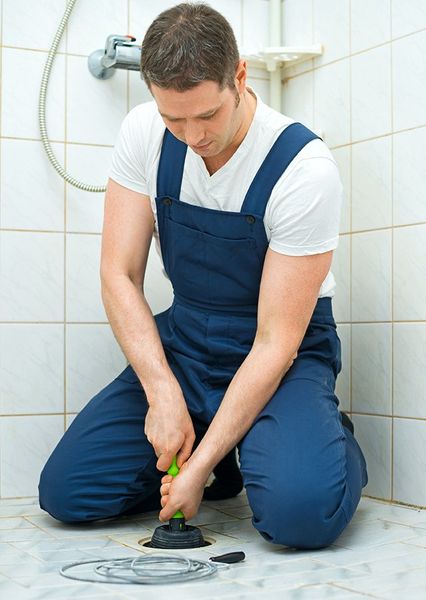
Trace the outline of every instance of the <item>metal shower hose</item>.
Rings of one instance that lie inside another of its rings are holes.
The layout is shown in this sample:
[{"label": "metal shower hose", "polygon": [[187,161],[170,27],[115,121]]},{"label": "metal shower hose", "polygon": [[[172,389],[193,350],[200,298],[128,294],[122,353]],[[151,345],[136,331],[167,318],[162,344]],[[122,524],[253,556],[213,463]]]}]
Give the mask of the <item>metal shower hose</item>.
[{"label": "metal shower hose", "polygon": [[52,43],[44,69],[40,88],[39,101],[39,125],[42,142],[50,162],[62,178],[67,182],[76,187],[85,191],[94,192],[106,192],[106,186],[97,186],[86,184],[69,175],[60,164],[56,158],[51,147],[47,134],[46,123],[46,97],[47,87],[54,59],[67,22],[77,0],[69,0],[66,9]]}]

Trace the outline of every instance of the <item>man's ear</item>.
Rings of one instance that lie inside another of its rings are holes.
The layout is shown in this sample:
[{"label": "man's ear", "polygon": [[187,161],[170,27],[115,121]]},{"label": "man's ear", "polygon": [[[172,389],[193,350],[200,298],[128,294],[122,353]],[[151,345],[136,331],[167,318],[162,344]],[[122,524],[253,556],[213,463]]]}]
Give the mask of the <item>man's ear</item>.
[{"label": "man's ear", "polygon": [[240,59],[237,66],[235,76],[235,85],[239,93],[241,93],[245,90],[247,77],[247,63],[245,59]]}]

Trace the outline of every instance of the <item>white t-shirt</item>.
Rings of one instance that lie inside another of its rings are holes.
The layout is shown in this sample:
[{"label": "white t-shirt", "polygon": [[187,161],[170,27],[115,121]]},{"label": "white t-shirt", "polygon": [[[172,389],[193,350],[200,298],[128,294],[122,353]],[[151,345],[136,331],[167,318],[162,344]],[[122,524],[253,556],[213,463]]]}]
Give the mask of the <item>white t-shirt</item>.
[{"label": "white t-shirt", "polygon": [[[315,139],[308,143],[291,162],[274,187],[267,205],[264,217],[264,224],[270,248],[279,253],[295,256],[316,254],[335,249],[338,245],[340,213],[342,200],[342,186],[336,163],[323,140]],[[268,152],[279,135],[294,120],[268,107],[256,93],[257,105],[253,120],[243,141],[228,162],[211,176],[208,171],[202,158],[188,147],[184,169],[180,199],[185,202],[224,211],[240,211],[249,186]],[[130,111],[123,121],[112,155],[111,179],[132,190],[150,196],[153,213],[156,217],[156,183],[158,166],[165,126],[156,104],[152,101],[138,105]],[[330,270],[319,291],[319,297],[334,296],[335,282],[333,274]],[[156,222],[154,234],[157,249],[161,258],[161,251]]]}]

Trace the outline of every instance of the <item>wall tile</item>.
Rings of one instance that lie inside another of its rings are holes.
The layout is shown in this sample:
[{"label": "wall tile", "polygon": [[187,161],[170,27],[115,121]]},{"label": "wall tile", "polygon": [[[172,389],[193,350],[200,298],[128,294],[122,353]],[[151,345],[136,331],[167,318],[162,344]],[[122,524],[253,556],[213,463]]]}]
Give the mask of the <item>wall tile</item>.
[{"label": "wall tile", "polygon": [[396,228],[394,233],[394,320],[426,320],[426,224],[412,227]]},{"label": "wall tile", "polygon": [[[39,93],[43,70],[48,54],[44,52],[38,52],[16,49],[2,48],[2,136],[19,137],[41,139],[38,122]],[[58,54],[54,60],[47,90],[46,103],[46,124],[49,140],[63,141],[65,134],[64,122],[65,108],[65,57]]]},{"label": "wall tile", "polygon": [[[69,184],[66,184],[67,190],[66,198],[67,220],[67,231],[80,232],[101,233],[103,223],[105,193],[94,193],[81,190]],[[66,144],[67,170],[74,177],[86,184],[101,186],[106,185],[110,169],[111,149],[104,147]]]},{"label": "wall tile", "polygon": [[109,325],[66,325],[66,406],[67,412],[78,412],[87,404],[89,400],[114,379],[125,367],[127,362],[117,342]]},{"label": "wall tile", "polygon": [[[64,184],[62,178],[58,175],[49,161],[41,142],[23,140],[3,139],[1,143],[1,169],[2,175],[0,187],[2,201],[0,206],[2,227],[8,228],[35,229],[63,231],[64,225]],[[64,144],[52,144],[53,152],[60,163],[64,165]]]},{"label": "wall tile", "polygon": [[387,321],[391,319],[391,230],[385,230],[352,235],[352,321]]},{"label": "wall tile", "polygon": [[171,306],[173,298],[173,292],[171,284],[165,273],[160,257],[155,245],[155,241],[153,239],[148,258],[146,271],[145,275],[144,290],[145,297],[154,315],[159,313]]},{"label": "wall tile", "polygon": [[393,126],[395,130],[410,128],[425,125],[426,119],[426,30],[392,43],[393,111]]},{"label": "wall tile", "polygon": [[351,85],[352,121],[352,140],[356,141],[390,133],[391,129],[391,80],[390,57],[390,46],[386,45],[352,57]]},{"label": "wall tile", "polygon": [[125,35],[129,34],[127,27],[127,0],[110,0],[106,2],[103,0],[90,0],[90,2],[77,2],[71,15],[68,26],[67,52],[75,54],[82,54],[88,56],[94,51],[105,47],[105,42],[108,35],[112,34]]},{"label": "wall tile", "polygon": [[259,95],[261,99],[264,103],[269,104],[270,100],[270,88],[269,81],[265,79],[248,77],[247,81],[247,85],[252,88],[253,88],[255,92]]},{"label": "wall tile", "polygon": [[352,411],[359,413],[376,413],[388,415],[392,415],[392,392],[391,388],[392,380],[392,324],[353,324],[352,329]]},{"label": "wall tile", "polygon": [[313,11],[312,0],[285,0],[282,4],[282,24],[283,46],[290,46],[312,45],[314,43],[313,38]]},{"label": "wall tile", "polygon": [[315,128],[323,132],[323,138],[329,147],[347,144],[350,140],[349,92],[349,59],[347,59],[315,70],[314,77],[314,124]]},{"label": "wall tile", "polygon": [[0,324],[0,413],[5,414],[51,413],[63,411],[64,403],[64,336],[63,325],[49,324]]},{"label": "wall tile", "polygon": [[343,201],[341,210],[340,233],[348,233],[351,229],[351,152],[351,146],[341,147],[332,149],[332,153],[337,163],[343,187]]},{"label": "wall tile", "polygon": [[392,34],[394,38],[409,34],[415,31],[418,31],[426,27],[426,3],[422,0],[411,0],[408,2],[405,0],[392,0]]},{"label": "wall tile", "polygon": [[[63,416],[30,416],[26,417],[0,417],[0,424],[1,497],[25,497],[38,495],[38,485],[40,473],[44,465],[63,433],[64,429],[64,421]],[[17,449],[19,449],[19,460],[17,460]]]},{"label": "wall tile", "polygon": [[[269,6],[270,4],[268,0],[242,0],[242,22],[241,35],[240,52],[256,52],[271,45],[269,39]],[[213,7],[216,8],[216,3]]]},{"label": "wall tile", "polygon": [[349,25],[350,21],[349,0],[341,0],[337,2],[334,0],[313,0],[313,19],[314,43],[321,43],[323,46],[323,55],[313,60],[316,67],[339,59],[349,55],[349,36],[350,32]]},{"label": "wall tile", "polygon": [[426,126],[413,130],[394,134],[393,148],[394,223],[395,225],[410,224],[420,221],[426,221],[426,204],[424,191],[426,187],[426,170],[424,166],[424,158],[426,154]]},{"label": "wall tile", "polygon": [[390,227],[392,223],[391,140],[390,136],[352,145],[352,230],[362,230],[383,227]]},{"label": "wall tile", "polygon": [[367,485],[363,490],[363,494],[379,498],[387,499],[391,499],[391,418],[374,416],[353,415],[352,419],[354,423],[355,431],[355,436],[362,450],[366,460],[369,480]]},{"label": "wall tile", "polygon": [[[81,143],[113,145],[119,130],[121,123],[127,112],[127,91],[126,87],[127,73],[120,71],[115,72],[114,76],[107,80],[100,80],[91,75],[87,67],[87,59],[82,57],[69,56],[67,70],[67,131],[68,141]],[[80,92],[84,88],[84,95]]]},{"label": "wall tile", "polygon": [[90,235],[68,234],[66,250],[66,317],[67,321],[77,322],[81,321],[86,322],[108,322],[102,302],[99,270],[100,266],[101,236],[97,235]]},{"label": "wall tile", "polygon": [[426,390],[424,377],[426,361],[426,323],[394,323],[394,330],[394,414],[398,416],[426,418]]},{"label": "wall tile", "polygon": [[152,101],[153,98],[146,85],[143,79],[141,79],[138,73],[134,72],[129,74],[129,110],[130,110],[139,104]]},{"label": "wall tile", "polygon": [[409,419],[404,419],[394,418],[394,483],[393,496],[394,500],[424,506],[426,505],[426,479],[424,475],[426,471],[426,455],[424,451],[426,444],[426,421],[421,421]]},{"label": "wall tile", "polygon": [[335,295],[333,299],[333,310],[335,321],[350,322],[350,263],[350,236],[346,235],[339,237],[339,243],[337,248],[333,254],[332,271],[336,280],[336,288]]},{"label": "wall tile", "polygon": [[286,115],[301,122],[311,130],[314,126],[313,86],[313,71],[299,76],[284,80],[284,84],[282,87],[282,112]]},{"label": "wall tile", "polygon": [[351,52],[356,53],[389,41],[391,36],[391,0],[357,0],[351,3]]},{"label": "wall tile", "polygon": [[[40,50],[50,50],[55,35],[64,13],[67,2],[64,0],[47,0],[37,3],[37,9],[33,10],[28,0],[3,0],[3,45]],[[64,32],[58,50],[60,52],[65,52],[65,44],[66,32]]]},{"label": "wall tile", "polygon": [[0,240],[0,320],[47,321],[62,321],[64,317],[64,243],[62,234],[52,233],[11,232],[3,230]]},{"label": "wall tile", "polygon": [[351,401],[350,378],[351,350],[351,324],[337,324],[337,331],[341,344],[341,351],[342,369],[337,378],[335,393],[340,400],[339,410],[350,412]]}]

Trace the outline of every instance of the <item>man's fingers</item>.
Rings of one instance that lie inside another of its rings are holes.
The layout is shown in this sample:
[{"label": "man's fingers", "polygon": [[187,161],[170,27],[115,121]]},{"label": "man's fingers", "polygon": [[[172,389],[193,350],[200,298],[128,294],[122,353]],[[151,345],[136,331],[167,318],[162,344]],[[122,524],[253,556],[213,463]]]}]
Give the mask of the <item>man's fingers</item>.
[{"label": "man's fingers", "polygon": [[179,469],[181,468],[184,463],[188,460],[191,455],[193,445],[194,441],[192,438],[187,437],[182,447],[178,453],[177,456],[177,465]]},{"label": "man's fingers", "polygon": [[162,453],[158,459],[157,464],[156,466],[158,470],[163,471],[167,471],[170,467],[172,463],[174,454],[170,453]]}]

